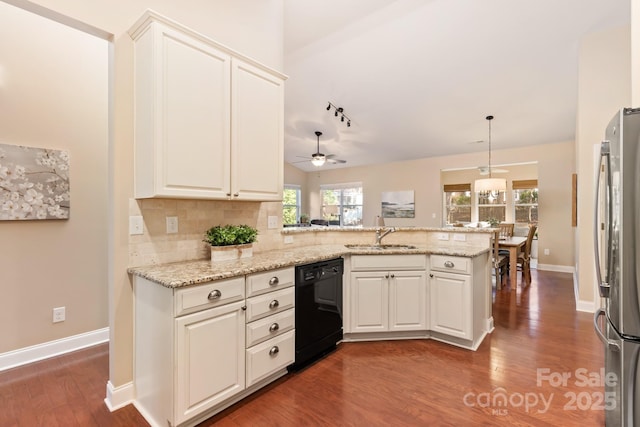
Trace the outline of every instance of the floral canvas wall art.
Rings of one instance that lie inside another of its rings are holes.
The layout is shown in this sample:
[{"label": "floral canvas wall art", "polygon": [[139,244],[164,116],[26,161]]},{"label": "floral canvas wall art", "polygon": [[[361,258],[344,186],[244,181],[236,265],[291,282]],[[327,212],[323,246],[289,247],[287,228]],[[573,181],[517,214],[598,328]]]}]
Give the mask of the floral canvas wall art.
[{"label": "floral canvas wall art", "polygon": [[69,219],[70,203],[69,169],[70,163],[69,155],[66,151],[4,144],[0,144],[0,220],[30,220]]}]

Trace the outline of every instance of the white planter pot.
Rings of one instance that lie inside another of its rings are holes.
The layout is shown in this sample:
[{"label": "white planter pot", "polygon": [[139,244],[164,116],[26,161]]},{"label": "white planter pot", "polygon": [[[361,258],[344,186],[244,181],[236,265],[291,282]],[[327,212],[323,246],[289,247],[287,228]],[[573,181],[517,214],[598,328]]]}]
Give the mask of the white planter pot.
[{"label": "white planter pot", "polygon": [[251,257],[252,255],[252,243],[248,244],[239,245],[223,246],[211,246],[211,259],[212,267],[215,263],[220,262],[234,260]]}]

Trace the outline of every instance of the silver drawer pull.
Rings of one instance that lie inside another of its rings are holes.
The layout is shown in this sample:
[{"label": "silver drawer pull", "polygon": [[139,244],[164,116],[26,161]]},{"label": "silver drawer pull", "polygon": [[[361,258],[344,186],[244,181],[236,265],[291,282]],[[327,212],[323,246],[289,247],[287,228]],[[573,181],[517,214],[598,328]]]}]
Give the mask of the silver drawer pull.
[{"label": "silver drawer pull", "polygon": [[269,285],[271,286],[275,286],[279,284],[279,278],[277,277],[272,277],[269,281]]},{"label": "silver drawer pull", "polygon": [[209,293],[207,298],[210,300],[214,300],[219,299],[222,295],[221,291],[216,289],[217,290],[214,290]]},{"label": "silver drawer pull", "polygon": [[269,327],[269,331],[271,332],[275,332],[279,330],[279,325],[278,323],[274,323]]},{"label": "silver drawer pull", "polygon": [[449,261],[446,261],[444,264],[445,267],[449,268],[453,268],[455,266],[453,262]]},{"label": "silver drawer pull", "polygon": [[269,307],[270,309],[274,309],[278,307],[279,306],[279,302],[278,300],[274,300],[270,302]]},{"label": "silver drawer pull", "polygon": [[276,356],[279,352],[279,347],[277,346],[275,346],[270,349],[269,354],[271,356]]}]

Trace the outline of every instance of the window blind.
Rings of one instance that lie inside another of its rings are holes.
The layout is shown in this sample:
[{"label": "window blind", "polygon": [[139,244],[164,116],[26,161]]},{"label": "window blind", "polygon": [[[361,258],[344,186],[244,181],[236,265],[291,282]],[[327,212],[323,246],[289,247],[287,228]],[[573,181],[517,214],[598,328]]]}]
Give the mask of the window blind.
[{"label": "window blind", "polygon": [[462,192],[471,191],[471,184],[469,183],[466,183],[462,184],[445,184],[444,187],[444,192]]},{"label": "window blind", "polygon": [[538,181],[537,179],[534,179],[530,180],[513,180],[512,183],[512,187],[514,190],[529,189],[534,189],[538,188]]}]

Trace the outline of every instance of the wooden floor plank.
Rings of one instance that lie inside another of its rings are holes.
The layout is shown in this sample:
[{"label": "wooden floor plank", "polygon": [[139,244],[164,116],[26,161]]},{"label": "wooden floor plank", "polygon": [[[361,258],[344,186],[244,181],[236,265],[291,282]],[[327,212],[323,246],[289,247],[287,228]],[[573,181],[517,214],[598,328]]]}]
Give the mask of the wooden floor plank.
[{"label": "wooden floor plank", "polygon": [[[198,427],[217,426],[427,426],[604,426],[604,411],[579,409],[569,406],[571,396],[595,397],[604,390],[599,386],[580,386],[576,384],[575,370],[581,368],[588,373],[598,372],[603,365],[603,348],[593,330],[592,314],[576,312],[573,291],[573,279],[570,274],[532,271],[532,285],[515,293],[507,287],[494,293],[493,309],[495,329],[474,352],[431,340],[407,340],[341,344],[338,349],[317,363],[299,372],[284,377],[250,397],[202,423]],[[33,426],[148,426],[132,404],[110,414],[103,402],[108,372],[108,346],[104,344],[53,359],[0,373],[0,427]],[[565,384],[553,385],[546,381],[538,382],[538,369],[573,376]],[[500,406],[501,400],[490,401],[499,395],[507,397],[507,404]],[[542,399],[551,400],[547,407],[543,406]]]}]

